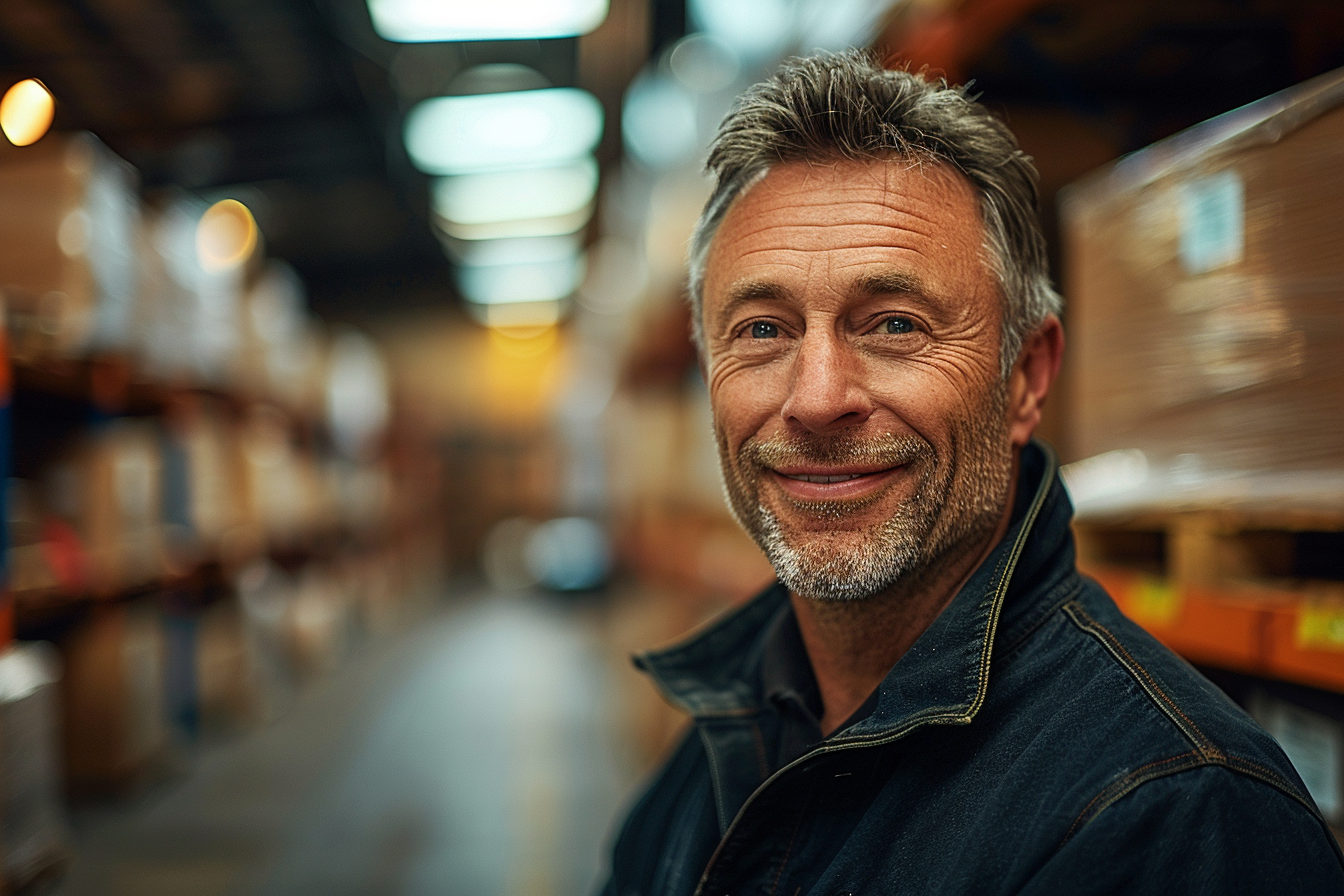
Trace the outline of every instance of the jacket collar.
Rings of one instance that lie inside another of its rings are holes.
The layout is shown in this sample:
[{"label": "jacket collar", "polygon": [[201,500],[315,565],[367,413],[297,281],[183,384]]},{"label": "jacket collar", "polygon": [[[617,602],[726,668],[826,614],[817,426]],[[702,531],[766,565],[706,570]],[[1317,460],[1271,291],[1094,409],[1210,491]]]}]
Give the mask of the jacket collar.
[{"label": "jacket collar", "polygon": [[[924,721],[969,723],[983,703],[987,692],[991,653],[1001,618],[1007,632],[1029,632],[1076,579],[1069,521],[1073,512],[1057,475],[1058,462],[1051,448],[1035,440],[1022,452],[1014,520],[1007,533],[949,604],[881,682],[876,709],[869,717],[829,740],[833,744],[880,739]],[[731,611],[673,647],[638,655],[635,660],[670,700],[700,720],[757,714],[761,703],[759,671],[762,634],[789,594],[778,582],[750,602]]]}]

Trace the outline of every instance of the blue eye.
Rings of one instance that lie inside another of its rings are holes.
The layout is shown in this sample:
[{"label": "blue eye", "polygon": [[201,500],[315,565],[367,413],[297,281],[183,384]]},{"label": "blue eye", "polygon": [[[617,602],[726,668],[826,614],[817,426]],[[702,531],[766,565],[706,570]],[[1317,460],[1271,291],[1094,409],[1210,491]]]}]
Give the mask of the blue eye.
[{"label": "blue eye", "polygon": [[914,325],[909,319],[901,317],[895,317],[886,320],[886,332],[890,334],[902,334],[914,331]]},{"label": "blue eye", "polygon": [[779,335],[777,326],[769,322],[759,321],[752,324],[750,333],[753,339],[770,339],[775,338]]}]

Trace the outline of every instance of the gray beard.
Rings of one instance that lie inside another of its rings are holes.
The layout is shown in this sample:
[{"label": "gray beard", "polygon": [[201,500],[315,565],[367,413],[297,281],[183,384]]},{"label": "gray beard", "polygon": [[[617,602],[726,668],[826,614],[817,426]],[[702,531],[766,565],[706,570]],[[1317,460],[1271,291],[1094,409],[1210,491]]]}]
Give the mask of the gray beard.
[{"label": "gray beard", "polygon": [[[931,574],[960,550],[969,550],[992,532],[1004,510],[1011,487],[1012,455],[1006,424],[1006,388],[999,383],[972,416],[954,430],[947,457],[940,457],[929,443],[915,436],[862,438],[851,433],[744,443],[736,466],[730,463],[721,434],[718,439],[724,490],[735,517],[766,554],[781,582],[793,593],[819,601],[861,601],[899,584],[912,584]],[[759,500],[759,482],[768,469],[788,460],[835,464],[873,462],[888,466],[906,464],[916,478],[916,490],[890,517],[865,529],[847,528],[843,522],[886,494],[852,502],[790,502],[795,510],[815,521],[831,519],[838,523],[833,530],[791,530]]]}]

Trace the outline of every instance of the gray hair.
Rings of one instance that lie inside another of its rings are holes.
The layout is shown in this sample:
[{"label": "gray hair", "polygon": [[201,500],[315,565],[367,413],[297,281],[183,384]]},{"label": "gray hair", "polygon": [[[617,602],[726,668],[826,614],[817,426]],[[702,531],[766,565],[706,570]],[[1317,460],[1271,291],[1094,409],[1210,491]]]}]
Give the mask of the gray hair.
[{"label": "gray hair", "polygon": [[987,259],[1000,285],[1003,302],[1002,374],[1006,379],[1027,336],[1062,307],[1062,299],[1050,283],[1045,242],[1039,226],[1036,170],[1007,127],[960,88],[907,71],[882,69],[865,51],[853,51],[787,60],[774,76],[746,90],[725,119],[710,147],[706,168],[717,180],[692,237],[689,256],[689,289],[695,342],[703,354],[703,283],[709,247],[732,202],[767,174],[772,163],[827,159],[870,160],[899,158],[948,164],[968,179],[978,198],[985,229]]}]

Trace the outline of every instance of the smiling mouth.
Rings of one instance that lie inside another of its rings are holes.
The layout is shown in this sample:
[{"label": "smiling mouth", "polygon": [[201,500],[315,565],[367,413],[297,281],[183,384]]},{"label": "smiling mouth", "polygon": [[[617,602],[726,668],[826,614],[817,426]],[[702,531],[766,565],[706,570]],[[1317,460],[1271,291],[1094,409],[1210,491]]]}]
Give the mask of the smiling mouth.
[{"label": "smiling mouth", "polygon": [[822,474],[793,474],[775,471],[779,475],[785,478],[797,481],[821,484],[834,484],[877,475],[887,470],[878,470],[861,473],[855,473],[828,475]]}]

